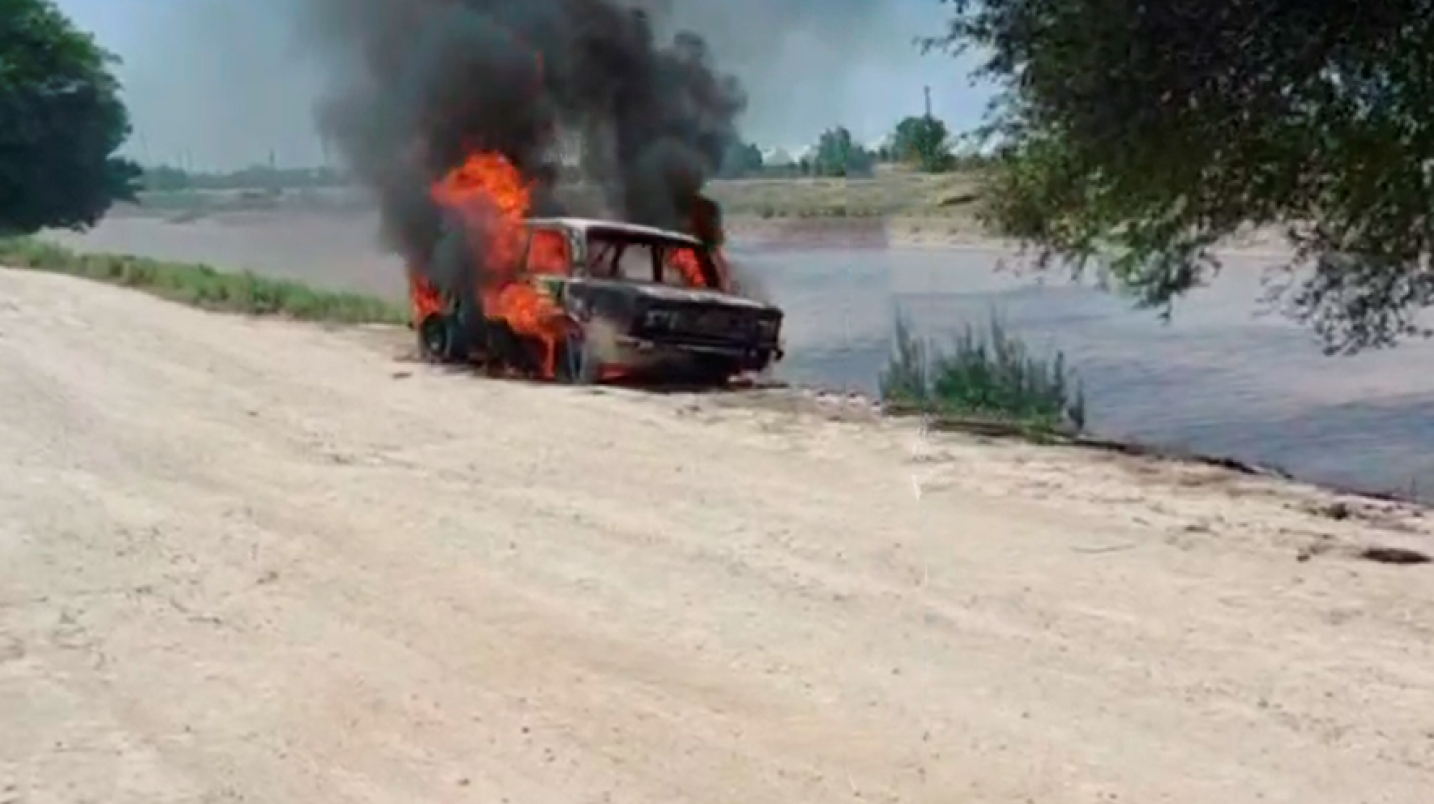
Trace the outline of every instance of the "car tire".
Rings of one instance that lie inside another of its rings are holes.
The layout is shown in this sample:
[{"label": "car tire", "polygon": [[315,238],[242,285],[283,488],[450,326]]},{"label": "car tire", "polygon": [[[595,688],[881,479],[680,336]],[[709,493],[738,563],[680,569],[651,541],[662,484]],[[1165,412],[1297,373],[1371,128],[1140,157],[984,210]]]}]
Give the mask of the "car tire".
[{"label": "car tire", "polygon": [[435,362],[449,364],[462,362],[468,358],[469,351],[466,337],[456,317],[440,314],[433,314],[424,319],[417,328],[420,349],[426,359]]}]

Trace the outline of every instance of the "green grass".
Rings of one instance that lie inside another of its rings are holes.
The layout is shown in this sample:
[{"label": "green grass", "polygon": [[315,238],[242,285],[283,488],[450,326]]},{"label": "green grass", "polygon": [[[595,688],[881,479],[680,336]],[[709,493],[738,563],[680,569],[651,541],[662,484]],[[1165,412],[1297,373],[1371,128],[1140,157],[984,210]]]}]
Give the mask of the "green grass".
[{"label": "green grass", "polygon": [[970,420],[1005,423],[1033,433],[1079,433],[1087,422],[1082,383],[1066,365],[1064,354],[1058,351],[1050,356],[1036,355],[1023,341],[1009,332],[994,312],[984,331],[968,324],[949,349],[940,349],[913,334],[907,322],[898,315],[893,354],[878,381],[882,401],[893,411],[926,415],[946,420]]},{"label": "green grass", "polygon": [[375,323],[402,324],[407,322],[407,312],[403,306],[383,299],[357,294],[319,290],[294,281],[262,277],[250,272],[224,272],[206,265],[173,263],[126,255],[80,253],[35,238],[0,238],[0,266],[64,274],[131,288],[203,309],[261,316],[279,316],[300,320],[348,324]]}]

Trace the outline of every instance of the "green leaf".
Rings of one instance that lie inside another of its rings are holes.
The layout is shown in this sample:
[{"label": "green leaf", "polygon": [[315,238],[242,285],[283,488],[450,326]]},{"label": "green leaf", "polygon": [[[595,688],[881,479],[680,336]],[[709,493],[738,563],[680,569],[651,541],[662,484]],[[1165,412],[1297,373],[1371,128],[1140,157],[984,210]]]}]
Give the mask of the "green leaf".
[{"label": "green leaf", "polygon": [[1285,0],[951,0],[947,29],[920,42],[924,48],[982,57],[978,73],[1000,90],[981,134],[1000,146],[985,197],[988,224],[1034,248],[1041,268],[1064,262],[1078,272],[1099,259],[1138,303],[1169,313],[1176,299],[1210,281],[1221,268],[1214,247],[1253,226],[1285,234],[1293,247],[1290,282],[1272,289],[1267,298],[1313,328],[1331,352],[1349,353],[1425,334],[1416,317],[1434,301],[1434,84],[1434,0],[1314,5]]},{"label": "green leaf", "polygon": [[116,200],[132,200],[138,184],[139,167],[114,155],[130,133],[129,113],[120,98],[120,85],[110,70],[118,60],[99,46],[91,35],[78,29],[50,0],[0,0],[0,232],[25,234],[45,228],[85,228],[97,222]]}]

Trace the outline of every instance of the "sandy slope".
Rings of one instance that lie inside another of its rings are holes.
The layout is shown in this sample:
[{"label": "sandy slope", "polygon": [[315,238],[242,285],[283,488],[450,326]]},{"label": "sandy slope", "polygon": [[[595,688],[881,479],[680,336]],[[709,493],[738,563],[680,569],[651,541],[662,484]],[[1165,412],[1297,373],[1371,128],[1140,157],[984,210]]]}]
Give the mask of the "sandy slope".
[{"label": "sandy slope", "polygon": [[0,801],[15,802],[745,802],[1427,802],[1434,785],[1434,588],[1429,567],[1383,567],[1342,554],[1369,541],[1430,545],[1426,524],[1399,512],[1360,507],[1342,522],[1306,512],[1312,494],[1212,473],[1036,449],[929,440],[913,465],[911,430],[723,401],[500,384],[396,362],[379,336],[208,315],[67,278],[0,271]]}]

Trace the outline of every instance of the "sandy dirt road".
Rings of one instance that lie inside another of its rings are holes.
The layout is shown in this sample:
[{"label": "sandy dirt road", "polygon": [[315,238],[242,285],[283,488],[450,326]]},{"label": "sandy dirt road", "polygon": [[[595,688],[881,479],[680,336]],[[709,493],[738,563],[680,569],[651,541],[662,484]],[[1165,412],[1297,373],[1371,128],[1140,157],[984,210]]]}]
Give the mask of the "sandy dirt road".
[{"label": "sandy dirt road", "polygon": [[0,270],[0,801],[11,802],[757,802],[1428,802],[1434,787],[1434,587],[1429,568],[1374,565],[1345,554],[1369,542],[1430,546],[1427,523],[1399,510],[1357,505],[1340,520],[1306,511],[1315,494],[1203,470],[932,437],[912,462],[914,432],[903,426],[830,421],[801,407],[488,382],[394,361],[391,337],[211,315],[67,278]]}]

